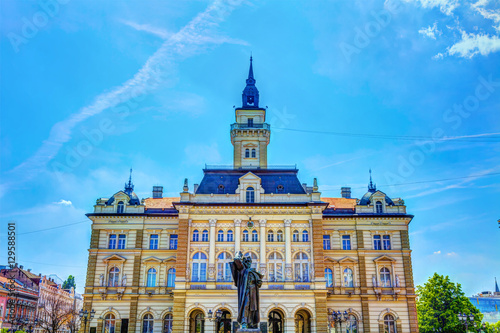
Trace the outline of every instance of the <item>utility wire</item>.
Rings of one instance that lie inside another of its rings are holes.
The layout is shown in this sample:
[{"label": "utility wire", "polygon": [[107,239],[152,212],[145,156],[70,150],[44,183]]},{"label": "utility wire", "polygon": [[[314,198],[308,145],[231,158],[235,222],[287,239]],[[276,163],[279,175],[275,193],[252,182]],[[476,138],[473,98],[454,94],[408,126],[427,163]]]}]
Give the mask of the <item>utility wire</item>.
[{"label": "utility wire", "polygon": [[429,136],[415,136],[393,135],[377,134],[355,133],[340,132],[324,131],[308,130],[302,129],[284,128],[274,127],[275,129],[296,132],[332,135],[337,136],[352,137],[356,137],[376,139],[397,140],[407,140],[411,141],[420,140],[426,140],[440,142],[450,141],[469,142],[489,142],[487,143],[496,142],[500,142],[500,133],[485,133],[451,137],[436,138]]},{"label": "utility wire", "polygon": [[85,221],[81,221],[73,223],[57,226],[52,227],[44,229],[42,229],[31,231],[20,233],[18,233],[18,235],[22,235],[27,234],[39,232],[51,230],[59,228],[63,228],[69,226],[84,223],[90,221],[88,220],[83,220]]}]

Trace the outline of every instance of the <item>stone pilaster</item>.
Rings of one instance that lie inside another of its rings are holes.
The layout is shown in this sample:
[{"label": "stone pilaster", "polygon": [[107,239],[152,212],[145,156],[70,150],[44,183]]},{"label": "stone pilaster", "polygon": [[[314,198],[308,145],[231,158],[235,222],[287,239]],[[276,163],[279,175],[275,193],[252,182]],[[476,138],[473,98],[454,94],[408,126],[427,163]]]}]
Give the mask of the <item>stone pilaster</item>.
[{"label": "stone pilaster", "polygon": [[[139,296],[135,295],[131,297],[130,306],[130,312],[129,323],[128,332],[131,333],[135,333],[136,331],[137,319],[138,301],[138,297]],[[102,329],[97,331],[98,332],[102,332]]]},{"label": "stone pilaster", "polygon": [[189,251],[187,239],[188,239],[189,220],[184,218],[185,219],[179,219],[178,237],[178,241],[176,263],[176,282],[178,281],[183,284],[187,280],[186,271],[186,267],[188,260],[188,255]]},{"label": "stone pilaster", "polygon": [[[314,264],[313,262],[314,268],[314,272],[317,283],[318,282],[324,281],[324,271],[325,267],[324,267],[323,244],[323,230],[322,219],[314,219],[310,222],[312,222],[312,232],[311,239],[313,246],[314,255],[313,256]],[[322,286],[325,287],[325,285]]]},{"label": "stone pilaster", "polygon": [[319,333],[327,333],[328,331],[328,316],[326,300],[326,293],[320,292],[315,294],[315,299],[316,321],[316,332]]},{"label": "stone pilaster", "polygon": [[266,231],[266,222],[268,222],[264,219],[259,220],[260,232],[259,238],[260,242],[260,261],[261,267],[266,264],[266,236],[267,238]]},{"label": "stone pilaster", "polygon": [[187,327],[185,330],[184,325],[185,317],[186,291],[178,291],[174,290],[174,299],[173,314],[173,318],[172,333],[183,333],[187,332]]},{"label": "stone pilaster", "polygon": [[361,301],[362,311],[363,332],[366,333],[370,333],[371,330],[370,325],[370,320],[369,305],[369,301],[367,297],[362,297]]},{"label": "stone pilaster", "polygon": [[235,238],[235,254],[242,249],[241,248],[241,219],[236,219],[234,220],[235,232],[234,236]]},{"label": "stone pilaster", "polygon": [[95,275],[97,259],[97,253],[90,253],[89,255],[87,272],[86,281],[85,293],[88,294],[94,293],[93,292],[94,283],[95,279]]}]

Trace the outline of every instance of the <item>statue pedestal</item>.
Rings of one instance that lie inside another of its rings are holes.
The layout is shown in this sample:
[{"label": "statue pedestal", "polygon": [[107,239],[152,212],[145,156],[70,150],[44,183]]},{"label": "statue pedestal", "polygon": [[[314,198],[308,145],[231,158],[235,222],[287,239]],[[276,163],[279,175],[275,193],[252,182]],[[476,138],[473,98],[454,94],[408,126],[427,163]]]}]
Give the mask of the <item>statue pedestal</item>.
[{"label": "statue pedestal", "polygon": [[244,329],[240,328],[236,330],[236,333],[262,333],[262,331],[260,329],[256,328],[248,328]]}]

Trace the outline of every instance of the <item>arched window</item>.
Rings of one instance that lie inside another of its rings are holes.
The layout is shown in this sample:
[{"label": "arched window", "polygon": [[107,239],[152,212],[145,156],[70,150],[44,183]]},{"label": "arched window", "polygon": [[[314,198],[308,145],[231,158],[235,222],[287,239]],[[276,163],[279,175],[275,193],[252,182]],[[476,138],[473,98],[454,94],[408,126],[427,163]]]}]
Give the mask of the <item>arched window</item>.
[{"label": "arched window", "polygon": [[353,274],[352,269],[348,268],[345,268],[343,273],[344,283],[344,287],[353,287]]},{"label": "arched window", "polygon": [[232,260],[232,258],[230,254],[225,252],[221,252],[218,257],[217,270],[217,281],[232,281],[232,276],[230,267],[230,263]]},{"label": "arched window", "polygon": [[389,314],[388,314],[384,316],[384,332],[389,333],[397,333],[396,325],[395,320],[393,315]]},{"label": "arched window", "polygon": [[268,233],[268,242],[274,242],[274,234],[272,230],[269,230]]},{"label": "arched window", "polygon": [[249,235],[248,230],[244,230],[242,236],[242,241],[244,242],[248,242],[249,240]]},{"label": "arched window", "polygon": [[156,285],[156,269],[152,268],[150,268],[147,273],[147,287],[155,287]]},{"label": "arched window", "polygon": [[164,318],[164,326],[163,333],[172,333],[173,319],[173,318],[172,314],[167,314]]},{"label": "arched window", "polygon": [[249,203],[254,203],[255,201],[255,192],[253,187],[248,187],[246,190],[246,202]]},{"label": "arched window", "polygon": [[150,314],[146,314],[143,318],[143,328],[142,333],[151,333],[153,332],[153,328],[154,320],[152,315]]},{"label": "arched window", "polygon": [[113,287],[118,287],[119,285],[119,274],[120,270],[116,267],[112,267],[109,272],[108,285],[108,286]]},{"label": "arched window", "polygon": [[204,242],[208,242],[209,240],[209,234],[207,230],[204,230],[202,233],[202,241]]},{"label": "arched window", "polygon": [[199,234],[198,230],[194,230],[193,233],[193,242],[198,242],[199,240]]},{"label": "arched window", "polygon": [[255,230],[253,230],[252,233],[252,242],[256,242],[260,241],[258,239],[258,232]]},{"label": "arched window", "polygon": [[308,282],[309,280],[309,262],[308,257],[305,253],[301,252],[300,252],[296,254],[294,263],[295,273],[295,281],[300,282]]},{"label": "arched window", "polygon": [[227,242],[231,242],[234,241],[233,236],[233,232],[232,230],[228,230],[227,235]]},{"label": "arched window", "polygon": [[250,156],[250,151],[251,150],[247,149],[245,151],[245,158],[249,158]]},{"label": "arched window", "polygon": [[333,287],[333,273],[331,269],[329,268],[325,268],[325,275],[326,283],[326,287],[329,288]]},{"label": "arched window", "polygon": [[192,276],[191,281],[194,282],[206,282],[206,271],[207,259],[206,255],[202,252],[198,252],[193,256],[192,265]]},{"label": "arched window", "polygon": [[175,288],[175,284],[176,272],[175,268],[171,268],[168,270],[168,274],[167,287],[174,288]]},{"label": "arched window", "polygon": [[124,213],[124,203],[125,202],[121,201],[119,202],[118,203],[117,208],[117,212],[118,214],[123,213]]},{"label": "arched window", "polygon": [[277,242],[283,242],[283,234],[282,230],[278,230],[276,236],[277,236],[276,239]]},{"label": "arched window", "polygon": [[304,230],[302,234],[302,240],[303,242],[307,242],[309,241],[309,237],[308,237],[309,235],[307,230]]},{"label": "arched window", "polygon": [[357,318],[353,314],[349,314],[346,324],[346,333],[356,333],[358,332],[357,323]]},{"label": "arched window", "polygon": [[115,331],[115,326],[116,322],[114,314],[112,314],[110,313],[105,316],[104,322],[103,333],[114,333]]},{"label": "arched window", "polygon": [[293,233],[293,242],[299,242],[299,232],[296,230],[294,230]]},{"label": "arched window", "polygon": [[376,205],[376,213],[378,214],[382,214],[383,212],[383,206],[381,201],[377,201],[375,207]]},{"label": "arched window", "polygon": [[384,267],[380,270],[380,278],[381,286],[384,287],[391,287],[391,276],[390,271],[388,268]]},{"label": "arched window", "polygon": [[251,268],[253,268],[257,270],[258,262],[258,257],[252,252],[248,252],[244,254],[244,257],[250,257],[252,260]]},{"label": "arched window", "polygon": [[203,333],[205,332],[204,328],[204,324],[205,320],[204,319],[204,315],[201,311],[197,310],[193,311],[190,317],[190,328],[189,332],[192,333]]},{"label": "arched window", "polygon": [[279,282],[283,281],[283,259],[281,254],[277,252],[274,252],[269,255],[268,260],[269,281],[272,282]]},{"label": "arched window", "polygon": [[224,240],[224,234],[223,230],[219,230],[218,233],[217,241],[219,242],[223,242]]},{"label": "arched window", "polygon": [[225,189],[224,185],[220,184],[218,187],[218,194],[223,194],[225,193]]},{"label": "arched window", "polygon": [[256,150],[254,149],[252,149],[251,153],[251,157],[254,158],[256,157]]}]

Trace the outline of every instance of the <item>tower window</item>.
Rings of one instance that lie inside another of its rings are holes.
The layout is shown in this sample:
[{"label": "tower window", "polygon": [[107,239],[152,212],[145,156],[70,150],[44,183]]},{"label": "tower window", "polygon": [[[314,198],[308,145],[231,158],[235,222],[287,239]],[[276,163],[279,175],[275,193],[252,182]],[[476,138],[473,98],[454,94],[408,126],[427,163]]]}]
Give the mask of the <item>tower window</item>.
[{"label": "tower window", "polygon": [[249,158],[250,156],[250,151],[251,150],[247,149],[245,151],[245,158]]},{"label": "tower window", "polygon": [[254,203],[255,201],[255,192],[253,187],[248,187],[246,190],[246,202],[249,203]]},{"label": "tower window", "polygon": [[253,127],[253,118],[248,118],[248,127]]},{"label": "tower window", "polygon": [[252,158],[256,158],[256,151],[257,150],[253,149],[252,148],[251,155]]},{"label": "tower window", "polygon": [[284,193],[284,186],[282,185],[278,185],[277,188],[277,193]]},{"label": "tower window", "polygon": [[224,194],[224,185],[220,184],[218,187],[218,194]]}]

